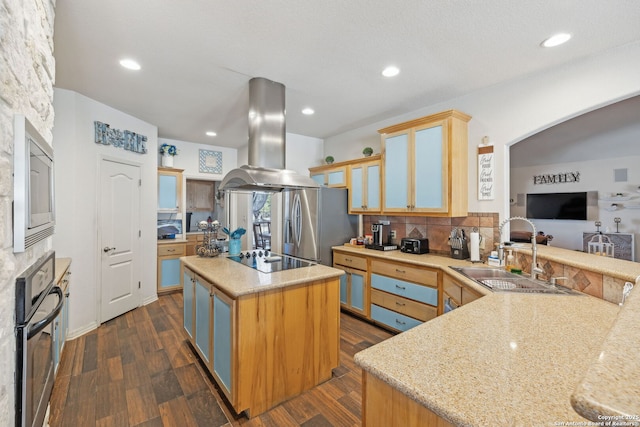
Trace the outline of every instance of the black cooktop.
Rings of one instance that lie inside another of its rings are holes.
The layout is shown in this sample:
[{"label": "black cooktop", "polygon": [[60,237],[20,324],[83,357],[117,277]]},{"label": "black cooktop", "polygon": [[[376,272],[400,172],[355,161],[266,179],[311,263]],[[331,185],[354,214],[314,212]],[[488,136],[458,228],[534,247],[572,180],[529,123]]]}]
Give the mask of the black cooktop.
[{"label": "black cooktop", "polygon": [[268,273],[315,265],[315,263],[285,255],[274,253],[267,250],[255,250],[250,252],[248,251],[235,256],[228,256],[228,259],[242,264],[246,266],[257,270],[261,272]]}]

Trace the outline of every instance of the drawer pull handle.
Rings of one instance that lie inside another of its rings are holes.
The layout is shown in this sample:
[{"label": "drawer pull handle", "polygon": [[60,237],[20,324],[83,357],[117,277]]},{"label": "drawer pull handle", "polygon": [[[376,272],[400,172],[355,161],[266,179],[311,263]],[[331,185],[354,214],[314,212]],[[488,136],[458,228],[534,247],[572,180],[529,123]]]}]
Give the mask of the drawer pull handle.
[{"label": "drawer pull handle", "polygon": [[396,268],[395,271],[399,273],[405,274],[406,272],[405,270],[401,270]]},{"label": "drawer pull handle", "polygon": [[401,325],[406,325],[406,322],[402,321],[398,320],[400,319],[395,319],[396,323],[397,323]]},{"label": "drawer pull handle", "polygon": [[175,252],[175,249],[167,249],[167,252]]},{"label": "drawer pull handle", "polygon": [[405,288],[407,287],[401,286],[396,284],[396,286],[395,284],[396,288],[403,290],[407,289]]},{"label": "drawer pull handle", "polygon": [[348,262],[352,262],[352,259],[346,258],[345,257],[345,261]]},{"label": "drawer pull handle", "polygon": [[396,300],[396,305],[402,307],[403,307],[407,304],[405,303],[397,302]]}]

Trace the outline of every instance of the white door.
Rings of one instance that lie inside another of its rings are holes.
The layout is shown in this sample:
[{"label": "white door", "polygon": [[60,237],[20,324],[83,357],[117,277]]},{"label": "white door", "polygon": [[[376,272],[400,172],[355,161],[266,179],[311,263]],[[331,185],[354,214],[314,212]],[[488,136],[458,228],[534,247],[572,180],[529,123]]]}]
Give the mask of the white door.
[{"label": "white door", "polygon": [[139,239],[140,228],[139,224],[140,200],[140,170],[138,166],[103,159],[101,163],[101,172],[99,212],[100,234],[99,238],[101,259],[101,311],[100,322],[105,322],[135,308],[140,305]]}]

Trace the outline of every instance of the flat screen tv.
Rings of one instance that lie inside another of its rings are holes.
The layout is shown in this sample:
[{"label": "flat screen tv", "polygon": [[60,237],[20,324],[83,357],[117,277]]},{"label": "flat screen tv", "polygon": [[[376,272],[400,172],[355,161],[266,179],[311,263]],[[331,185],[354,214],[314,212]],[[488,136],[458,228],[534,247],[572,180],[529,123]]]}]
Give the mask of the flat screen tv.
[{"label": "flat screen tv", "polygon": [[526,209],[526,217],[532,219],[547,219],[570,220],[588,220],[589,192],[572,192],[570,193],[549,193],[527,194]]}]

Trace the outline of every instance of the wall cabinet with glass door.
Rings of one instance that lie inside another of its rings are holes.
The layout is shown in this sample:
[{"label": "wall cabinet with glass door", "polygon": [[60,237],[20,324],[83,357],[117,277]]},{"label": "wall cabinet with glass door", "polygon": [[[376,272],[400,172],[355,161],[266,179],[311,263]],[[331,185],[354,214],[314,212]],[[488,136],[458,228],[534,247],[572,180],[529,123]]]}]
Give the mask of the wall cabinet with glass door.
[{"label": "wall cabinet with glass door", "polygon": [[467,216],[468,192],[468,180],[467,175],[468,157],[467,124],[471,117],[455,110],[451,110],[395,125],[379,130],[382,138],[383,160],[383,203],[382,210],[384,214],[398,213],[443,216]]},{"label": "wall cabinet with glass door", "polygon": [[329,187],[346,188],[348,184],[348,167],[346,162],[340,162],[342,163],[321,166],[310,168],[309,167],[310,177],[320,185]]},{"label": "wall cabinet with glass door", "polygon": [[361,161],[355,162],[349,165],[350,184],[349,187],[349,214],[372,214],[381,212],[381,187],[380,183],[381,171],[381,155],[368,157],[366,161]]},{"label": "wall cabinet with glass door", "polygon": [[180,207],[182,195],[182,182],[183,180],[182,169],[166,168],[159,167],[158,170],[158,212],[166,212],[177,213],[181,211]]}]

